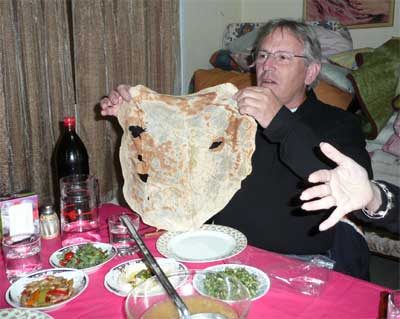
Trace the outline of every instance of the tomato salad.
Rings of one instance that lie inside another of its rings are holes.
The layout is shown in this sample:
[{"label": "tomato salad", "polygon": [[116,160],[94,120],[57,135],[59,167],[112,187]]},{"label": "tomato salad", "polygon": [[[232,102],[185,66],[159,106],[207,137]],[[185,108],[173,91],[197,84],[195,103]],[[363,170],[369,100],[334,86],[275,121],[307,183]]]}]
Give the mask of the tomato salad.
[{"label": "tomato salad", "polygon": [[109,256],[108,252],[96,247],[92,243],[88,243],[79,246],[75,251],[73,249],[64,251],[63,253],[58,256],[60,266],[78,269],[83,269],[95,266],[100,264],[107,260]]}]

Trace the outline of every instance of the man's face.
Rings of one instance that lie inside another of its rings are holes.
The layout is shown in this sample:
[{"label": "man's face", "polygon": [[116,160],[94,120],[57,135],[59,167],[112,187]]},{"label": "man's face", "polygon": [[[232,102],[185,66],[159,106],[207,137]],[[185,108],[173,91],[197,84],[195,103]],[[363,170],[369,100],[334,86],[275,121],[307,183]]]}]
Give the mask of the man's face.
[{"label": "man's face", "polygon": [[[306,85],[312,83],[316,76],[307,66],[303,57],[295,57],[287,63],[281,64],[278,59],[272,56],[268,56],[266,60],[256,61],[257,86],[270,88],[286,107],[291,108],[296,108],[305,100],[305,95]],[[279,51],[293,53],[291,54],[302,56],[304,47],[302,42],[296,39],[290,31],[283,29],[278,29],[264,39],[259,48],[259,52],[265,52],[274,53]]]}]

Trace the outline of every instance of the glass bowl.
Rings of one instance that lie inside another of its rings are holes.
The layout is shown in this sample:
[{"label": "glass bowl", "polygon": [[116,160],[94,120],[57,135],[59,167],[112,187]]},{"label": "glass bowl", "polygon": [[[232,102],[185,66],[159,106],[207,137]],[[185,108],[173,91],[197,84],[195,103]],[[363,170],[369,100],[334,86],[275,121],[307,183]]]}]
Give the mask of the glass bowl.
[{"label": "glass bowl", "polygon": [[[189,271],[166,274],[170,281],[189,308],[191,314],[202,313],[216,313],[224,315],[228,319],[245,319],[251,306],[251,301],[248,289],[239,281],[235,278],[227,275],[218,284],[218,295],[223,297],[219,298],[211,297],[203,283],[207,275],[211,273],[210,271],[196,270],[189,270]],[[128,318],[133,319],[180,319],[179,315],[175,306],[155,276],[153,276],[133,289],[128,295],[125,302],[125,308]]]}]

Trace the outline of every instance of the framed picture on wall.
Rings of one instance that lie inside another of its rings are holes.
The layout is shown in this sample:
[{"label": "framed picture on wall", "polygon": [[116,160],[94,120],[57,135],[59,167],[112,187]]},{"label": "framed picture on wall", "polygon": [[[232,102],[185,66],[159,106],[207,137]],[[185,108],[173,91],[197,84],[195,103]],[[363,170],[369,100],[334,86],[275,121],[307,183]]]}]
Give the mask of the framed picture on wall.
[{"label": "framed picture on wall", "polygon": [[303,19],[306,21],[320,21],[335,20],[348,27],[349,28],[367,28],[388,27],[393,26],[394,16],[394,4],[395,0],[303,0]]}]

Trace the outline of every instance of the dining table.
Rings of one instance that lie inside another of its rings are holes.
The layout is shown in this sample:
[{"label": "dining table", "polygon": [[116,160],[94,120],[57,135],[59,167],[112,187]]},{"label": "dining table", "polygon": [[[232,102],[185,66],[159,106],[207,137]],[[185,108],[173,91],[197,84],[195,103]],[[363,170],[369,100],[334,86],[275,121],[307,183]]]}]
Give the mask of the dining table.
[{"label": "dining table", "polygon": [[[203,269],[210,266],[234,262],[250,265],[263,271],[270,277],[270,287],[266,294],[252,302],[247,318],[252,319],[276,318],[280,319],[293,318],[305,319],[316,318],[367,319],[383,318],[382,310],[383,298],[390,289],[325,268],[323,270],[324,280],[317,293],[306,294],[297,286],[287,283],[272,275],[278,269],[284,270],[295,269],[299,265],[299,261],[283,255],[247,245],[244,250],[235,256],[222,260],[210,262],[184,262],[188,269]],[[111,268],[125,261],[141,258],[137,253],[129,256],[117,256],[96,271],[88,274],[89,278],[88,287],[76,298],[56,309],[46,312],[55,319],[80,319],[101,318],[116,319],[127,318],[125,311],[125,297],[115,295],[104,287],[104,277]],[[111,215],[131,210],[125,207],[110,203],[103,203],[99,210],[101,242],[109,243],[107,224],[107,218]],[[61,248],[61,238],[41,241],[41,256],[43,269],[50,268],[49,259],[52,253]],[[155,229],[141,222],[139,231],[146,244],[155,257],[164,257],[157,251],[156,244],[160,234],[146,236],[145,233],[153,233]],[[3,256],[0,255],[0,292],[2,296],[0,303],[0,308],[10,308],[5,298],[6,292],[10,285],[6,277]]]}]

